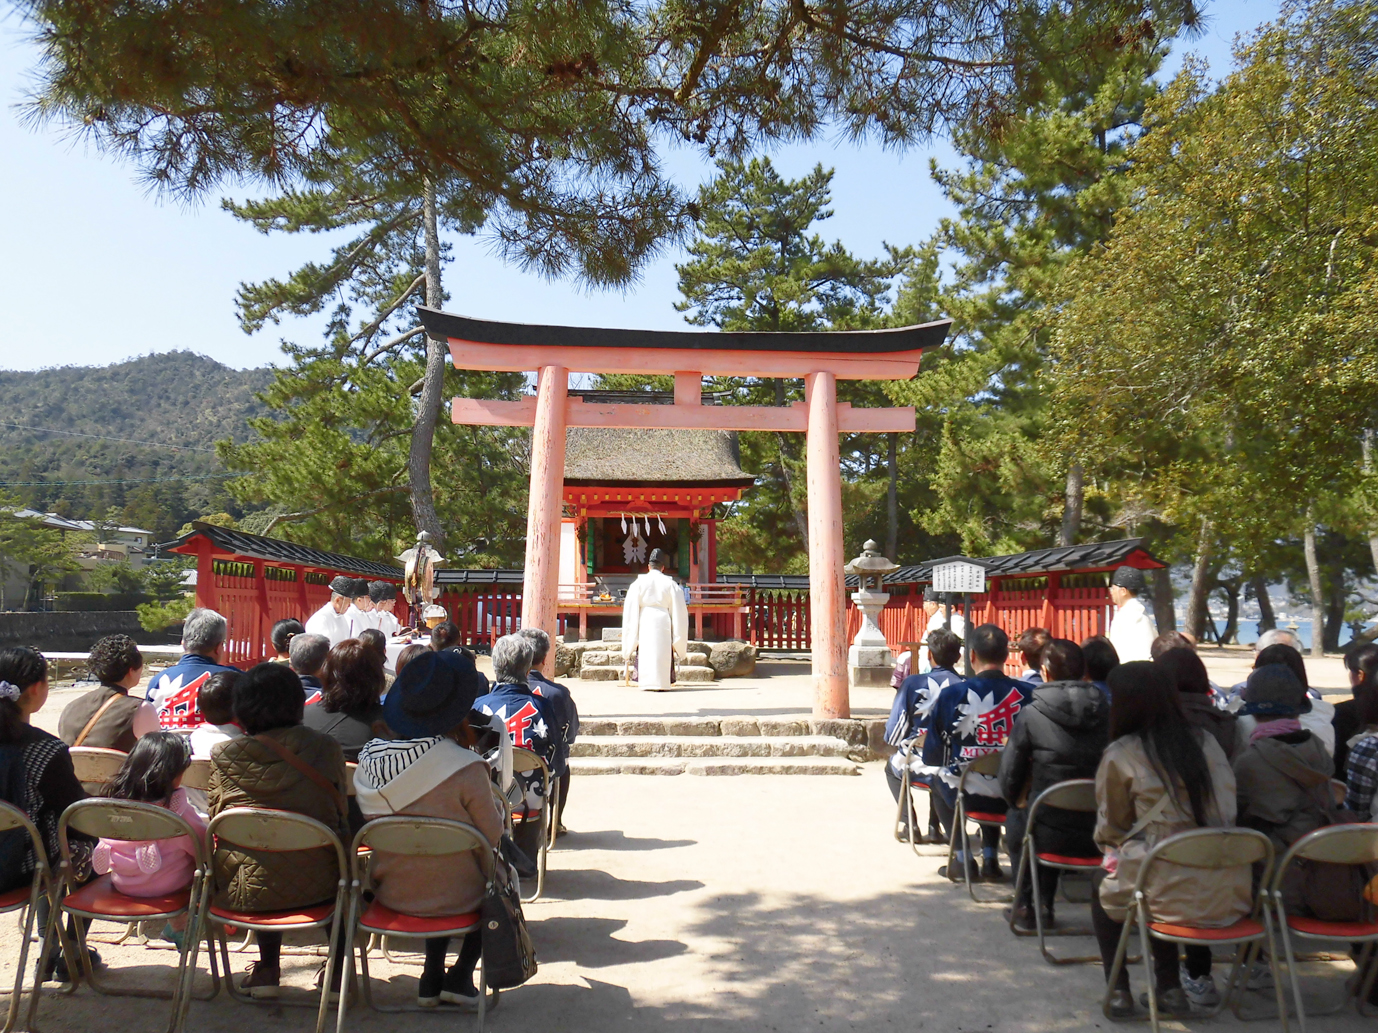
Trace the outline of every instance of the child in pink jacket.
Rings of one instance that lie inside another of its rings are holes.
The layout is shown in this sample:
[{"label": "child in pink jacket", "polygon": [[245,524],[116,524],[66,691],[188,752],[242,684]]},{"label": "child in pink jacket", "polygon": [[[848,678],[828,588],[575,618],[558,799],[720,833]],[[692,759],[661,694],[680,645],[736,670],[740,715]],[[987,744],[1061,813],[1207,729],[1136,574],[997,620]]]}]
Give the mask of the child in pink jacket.
[{"label": "child in pink jacket", "polygon": [[[187,792],[179,786],[192,758],[185,738],[174,732],[151,732],[138,740],[106,792],[107,797],[151,803],[164,807],[184,818],[199,835],[205,834],[206,822],[187,800]],[[110,873],[115,890],[133,897],[160,897],[177,893],[190,885],[195,870],[195,848],[186,835],[174,838],[148,841],[100,840],[92,855],[93,869],[99,874]],[[185,929],[187,918],[184,914],[164,927],[162,937],[181,946],[181,932]]]}]

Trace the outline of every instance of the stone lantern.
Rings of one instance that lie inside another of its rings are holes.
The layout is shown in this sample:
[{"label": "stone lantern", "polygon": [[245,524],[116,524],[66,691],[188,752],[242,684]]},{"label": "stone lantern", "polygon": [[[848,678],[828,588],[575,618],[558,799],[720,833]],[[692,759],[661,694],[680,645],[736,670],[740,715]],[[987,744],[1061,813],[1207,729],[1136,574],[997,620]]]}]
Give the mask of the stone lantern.
[{"label": "stone lantern", "polygon": [[894,660],[878,622],[879,614],[890,598],[883,590],[883,578],[899,569],[899,565],[880,554],[878,543],[868,540],[864,545],[861,555],[846,565],[846,573],[858,576],[858,590],[850,596],[862,614],[862,624],[848,652],[849,677],[852,686],[889,686]]}]

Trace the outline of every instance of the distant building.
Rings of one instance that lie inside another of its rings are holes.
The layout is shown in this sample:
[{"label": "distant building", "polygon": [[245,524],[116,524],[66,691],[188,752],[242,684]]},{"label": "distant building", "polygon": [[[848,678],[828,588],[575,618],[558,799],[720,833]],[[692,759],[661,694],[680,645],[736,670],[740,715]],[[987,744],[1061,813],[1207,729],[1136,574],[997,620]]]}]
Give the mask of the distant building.
[{"label": "distant building", "polygon": [[[125,561],[135,570],[142,568],[153,549],[155,533],[148,529],[129,526],[105,525],[105,533],[96,541],[85,541],[74,549],[77,562],[84,572],[92,571],[102,564]],[[0,610],[23,608],[29,587],[29,570],[19,564],[0,558]],[[25,509],[11,510],[14,516],[38,521],[46,527],[68,534],[97,535],[97,523],[92,521],[68,519],[57,514]],[[51,588],[71,590],[82,588],[82,575],[72,575]]]}]

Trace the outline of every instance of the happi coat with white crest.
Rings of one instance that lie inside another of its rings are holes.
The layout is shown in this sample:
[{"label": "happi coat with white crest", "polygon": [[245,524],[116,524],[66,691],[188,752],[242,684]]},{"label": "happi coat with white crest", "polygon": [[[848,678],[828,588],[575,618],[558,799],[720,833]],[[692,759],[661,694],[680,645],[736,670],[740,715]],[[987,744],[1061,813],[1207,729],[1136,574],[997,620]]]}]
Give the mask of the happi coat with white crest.
[{"label": "happi coat with white crest", "polygon": [[679,584],[661,571],[652,568],[637,578],[628,589],[624,606],[622,633],[622,650],[625,660],[638,655],[638,684],[643,690],[669,689],[673,659],[686,656],[688,636],[688,612],[683,590]]}]

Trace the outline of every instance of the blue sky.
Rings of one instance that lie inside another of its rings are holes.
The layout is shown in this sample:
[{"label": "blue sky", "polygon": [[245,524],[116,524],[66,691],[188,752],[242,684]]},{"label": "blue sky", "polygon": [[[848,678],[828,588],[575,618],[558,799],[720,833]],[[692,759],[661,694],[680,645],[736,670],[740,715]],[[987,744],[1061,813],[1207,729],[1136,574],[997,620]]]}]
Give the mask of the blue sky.
[{"label": "blue sky", "polygon": [[[101,365],[155,352],[187,348],[240,368],[279,362],[281,338],[315,342],[321,321],[297,319],[246,337],[235,320],[233,300],[238,283],[283,274],[325,251],[321,239],[261,235],[220,211],[217,194],[192,207],[149,195],[129,167],[51,129],[35,130],[21,123],[20,102],[37,55],[13,13],[0,23],[0,197],[6,198],[0,259],[0,304],[7,316],[0,334],[0,369],[37,369],[61,365]],[[949,208],[928,175],[929,157],[951,166],[956,158],[941,139],[900,153],[827,139],[768,152],[784,176],[798,176],[818,161],[834,169],[833,218],[819,228],[860,256],[878,255],[883,241],[905,245],[928,237]],[[454,238],[454,259],[444,271],[450,310],[480,317],[528,322],[662,329],[680,328],[674,265],[683,252],[668,250],[628,290],[589,292],[567,282],[549,281],[501,263],[482,238]],[[1184,54],[1194,52],[1207,59],[1216,76],[1227,70],[1233,37],[1277,15],[1278,0],[1219,0],[1206,6],[1209,24],[1202,36],[1179,45],[1167,69],[1174,72]],[[686,190],[709,176],[709,165],[689,151],[668,152],[667,165]]]}]

